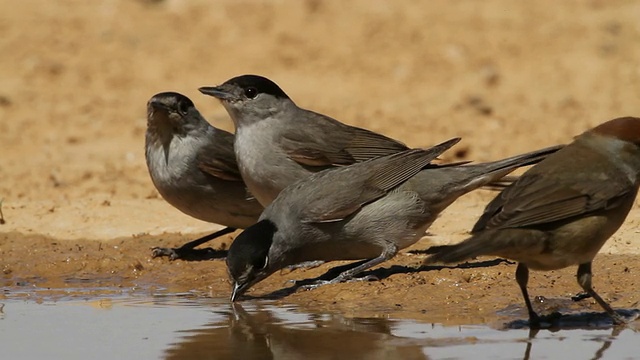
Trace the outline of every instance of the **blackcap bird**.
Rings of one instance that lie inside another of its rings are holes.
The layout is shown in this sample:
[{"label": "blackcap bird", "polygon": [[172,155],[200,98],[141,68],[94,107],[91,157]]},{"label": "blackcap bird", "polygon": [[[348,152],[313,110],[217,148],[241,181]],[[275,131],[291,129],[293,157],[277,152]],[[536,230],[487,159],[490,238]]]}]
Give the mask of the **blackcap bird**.
[{"label": "blackcap bird", "polygon": [[235,300],[250,287],[276,271],[288,265],[315,260],[323,261],[369,259],[364,263],[342,273],[332,280],[317,284],[335,283],[351,279],[354,275],[391,258],[400,250],[417,242],[440,213],[461,195],[502,177],[517,167],[537,162],[548,154],[556,151],[557,147],[542,150],[490,163],[471,165],[429,165],[430,161],[460,140],[456,138],[426,150],[408,150],[348,166],[316,173],[287,187],[265,210],[256,224],[246,229],[232,242],[226,261],[234,285],[231,300]]},{"label": "blackcap bird", "polygon": [[368,130],[347,125],[327,116],[298,107],[275,83],[264,77],[253,75],[244,75],[231,79],[218,87],[203,87],[199,89],[202,93],[216,97],[221,101],[236,126],[235,150],[241,174],[249,189],[263,206],[270,204],[285,187],[316,172],[332,167],[348,165],[358,162],[407,150],[407,146],[398,141]]}]

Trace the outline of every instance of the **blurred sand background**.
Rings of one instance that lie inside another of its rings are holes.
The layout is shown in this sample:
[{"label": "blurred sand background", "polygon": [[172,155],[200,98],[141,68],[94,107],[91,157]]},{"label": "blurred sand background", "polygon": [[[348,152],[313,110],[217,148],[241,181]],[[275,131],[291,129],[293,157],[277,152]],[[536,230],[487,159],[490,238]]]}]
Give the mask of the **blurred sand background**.
[{"label": "blurred sand background", "polygon": [[[164,202],[155,191],[146,170],[143,149],[147,100],[157,92],[176,91],[187,95],[213,124],[232,131],[232,124],[220,103],[197,92],[199,86],[215,85],[240,74],[260,74],[275,80],[298,105],[401,140],[412,146],[426,146],[458,135],[464,139],[444,159],[485,161],[564,142],[588,128],[617,116],[640,116],[640,1],[440,1],[200,0],[4,1],[0,1],[0,197],[6,223],[0,226],[0,258],[6,277],[71,273],[59,269],[59,261],[83,257],[85,273],[99,273],[110,267],[139,270],[137,262],[153,275],[154,268],[200,267],[198,288],[221,281],[228,292],[222,261],[190,265],[149,257],[149,246],[177,244],[219,227],[191,219]],[[462,198],[445,212],[431,229],[433,236],[415,245],[421,249],[430,242],[461,241],[493,194],[483,190]],[[603,253],[639,254],[637,230],[640,212],[636,207],[621,230],[607,244]],[[106,265],[92,268],[98,247],[86,245],[96,241],[120,244],[121,257]],[[50,247],[61,260],[54,257],[45,270],[34,265],[51,256]],[[506,274],[508,290],[519,296],[515,282]],[[567,281],[569,293],[579,290],[572,275]]]}]

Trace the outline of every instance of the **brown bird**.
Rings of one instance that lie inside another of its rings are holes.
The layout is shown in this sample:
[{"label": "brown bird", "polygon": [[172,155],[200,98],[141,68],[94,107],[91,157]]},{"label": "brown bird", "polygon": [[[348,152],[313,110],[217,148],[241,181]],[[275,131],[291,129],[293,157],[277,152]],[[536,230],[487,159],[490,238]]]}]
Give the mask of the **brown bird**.
[{"label": "brown bird", "polygon": [[472,229],[472,237],[456,245],[434,247],[430,251],[436,253],[427,259],[426,263],[442,262],[451,263],[482,255],[493,255],[508,258],[517,261],[516,279],[521,289],[529,314],[530,326],[540,326],[540,319],[532,307],[527,290],[529,269],[548,271],[578,265],[577,280],[581,287],[598,302],[617,325],[625,322],[592,288],[592,260],[608,238],[614,234],[624,221],[633,204],[639,187],[640,159],[640,118],[624,117],[606,122],[578,136],[573,142],[528,170],[513,184],[505,189],[487,205],[483,214]]}]

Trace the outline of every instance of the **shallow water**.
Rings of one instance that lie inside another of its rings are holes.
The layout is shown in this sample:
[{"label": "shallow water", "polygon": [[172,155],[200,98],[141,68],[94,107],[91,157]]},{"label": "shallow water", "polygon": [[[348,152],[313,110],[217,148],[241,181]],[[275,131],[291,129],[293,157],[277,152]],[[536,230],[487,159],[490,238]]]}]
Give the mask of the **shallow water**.
[{"label": "shallow water", "polygon": [[0,346],[3,359],[156,359],[409,359],[469,359],[473,358],[512,359],[549,359],[563,357],[579,359],[638,359],[640,333],[631,327],[613,329],[609,326],[566,329],[554,332],[542,330],[533,335],[528,329],[497,329],[487,326],[472,325],[451,327],[428,323],[384,317],[364,318],[350,318],[337,314],[310,313],[294,306],[280,306],[267,302],[245,302],[232,305],[225,299],[214,299],[188,294],[162,294],[153,296],[125,294],[118,296],[83,296],[59,297],[55,300],[8,298],[0,300]]}]

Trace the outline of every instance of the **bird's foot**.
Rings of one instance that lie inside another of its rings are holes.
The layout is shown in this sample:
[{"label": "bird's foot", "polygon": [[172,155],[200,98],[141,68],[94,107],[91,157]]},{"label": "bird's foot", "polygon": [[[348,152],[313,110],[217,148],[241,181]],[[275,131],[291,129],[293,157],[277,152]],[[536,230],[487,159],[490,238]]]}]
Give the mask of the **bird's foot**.
[{"label": "bird's foot", "polygon": [[170,259],[172,261],[177,259],[180,257],[179,252],[180,248],[169,248],[157,247],[153,247],[152,250],[152,255],[151,253],[152,258],[161,257],[169,257],[169,261]]},{"label": "bird's foot", "polygon": [[331,284],[335,283],[331,280],[317,280],[312,283],[313,284],[309,284],[303,285],[298,287],[298,290],[306,291],[315,289],[322,286]]},{"label": "bird's foot", "polygon": [[361,277],[346,279],[344,279],[339,276],[331,280],[316,280],[310,284],[300,286],[297,290],[302,290],[306,291],[308,290],[312,290],[325,285],[335,284],[345,282],[351,282],[374,281],[379,281],[379,278],[373,275],[367,275]]}]

